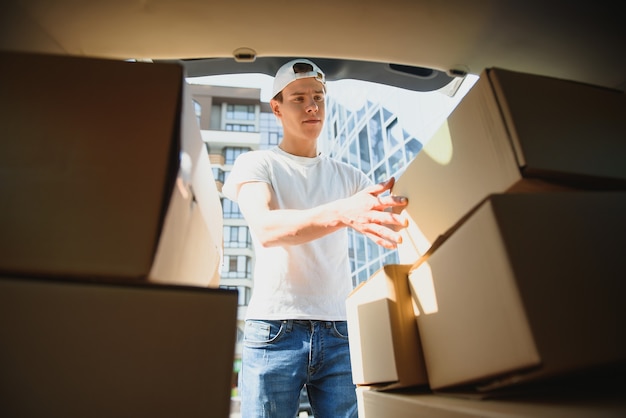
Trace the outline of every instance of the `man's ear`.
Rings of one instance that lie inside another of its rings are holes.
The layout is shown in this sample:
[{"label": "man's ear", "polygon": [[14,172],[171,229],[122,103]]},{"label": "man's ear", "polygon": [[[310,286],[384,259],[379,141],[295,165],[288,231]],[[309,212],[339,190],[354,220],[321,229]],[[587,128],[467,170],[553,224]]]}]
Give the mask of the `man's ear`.
[{"label": "man's ear", "polygon": [[280,103],[278,100],[272,99],[270,101],[270,106],[274,115],[276,116],[280,116]]}]

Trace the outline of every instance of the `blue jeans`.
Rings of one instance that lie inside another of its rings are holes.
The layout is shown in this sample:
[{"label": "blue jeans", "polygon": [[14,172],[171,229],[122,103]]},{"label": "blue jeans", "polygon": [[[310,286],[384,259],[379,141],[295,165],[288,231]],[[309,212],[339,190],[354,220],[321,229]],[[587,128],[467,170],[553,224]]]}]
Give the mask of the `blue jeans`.
[{"label": "blue jeans", "polygon": [[276,321],[246,320],[239,387],[241,392],[241,410],[242,418],[293,418],[297,415],[300,390],[306,385],[313,414],[317,418],[330,418],[357,417],[357,410],[355,386],[352,381],[347,328],[346,321],[324,321],[292,320]]}]

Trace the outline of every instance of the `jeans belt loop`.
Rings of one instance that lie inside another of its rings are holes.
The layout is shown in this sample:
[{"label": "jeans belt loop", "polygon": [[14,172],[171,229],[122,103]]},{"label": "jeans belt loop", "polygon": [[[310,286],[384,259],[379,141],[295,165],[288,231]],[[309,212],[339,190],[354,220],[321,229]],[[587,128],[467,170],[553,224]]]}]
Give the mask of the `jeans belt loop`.
[{"label": "jeans belt loop", "polygon": [[293,327],[293,320],[284,320],[283,323],[284,323],[286,328],[286,332],[291,332]]}]

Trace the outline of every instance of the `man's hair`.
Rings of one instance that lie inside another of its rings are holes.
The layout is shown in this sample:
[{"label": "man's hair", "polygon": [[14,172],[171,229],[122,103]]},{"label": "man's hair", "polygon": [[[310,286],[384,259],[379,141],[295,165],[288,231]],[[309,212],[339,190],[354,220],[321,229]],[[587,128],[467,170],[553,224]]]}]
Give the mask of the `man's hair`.
[{"label": "man's hair", "polygon": [[283,98],[282,89],[280,92],[276,94],[277,95],[273,97],[273,100],[275,100],[281,103],[283,102]]}]

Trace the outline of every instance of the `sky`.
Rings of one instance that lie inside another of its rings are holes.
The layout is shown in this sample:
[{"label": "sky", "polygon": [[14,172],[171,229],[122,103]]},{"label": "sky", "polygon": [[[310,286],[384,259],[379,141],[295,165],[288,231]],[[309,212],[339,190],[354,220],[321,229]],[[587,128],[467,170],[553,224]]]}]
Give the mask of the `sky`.
[{"label": "sky", "polygon": [[[337,102],[350,110],[355,111],[361,108],[368,100],[375,103],[380,103],[388,110],[396,115],[402,128],[425,144],[446,119],[462,98],[479,78],[473,75],[468,75],[462,82],[455,95],[451,97],[439,91],[429,92],[416,92],[384,85],[356,80],[327,81],[327,93]],[[244,74],[240,75],[223,75],[188,78],[188,83],[221,86],[257,88],[261,89],[260,101],[269,102],[271,95],[273,77],[259,74]]]}]

